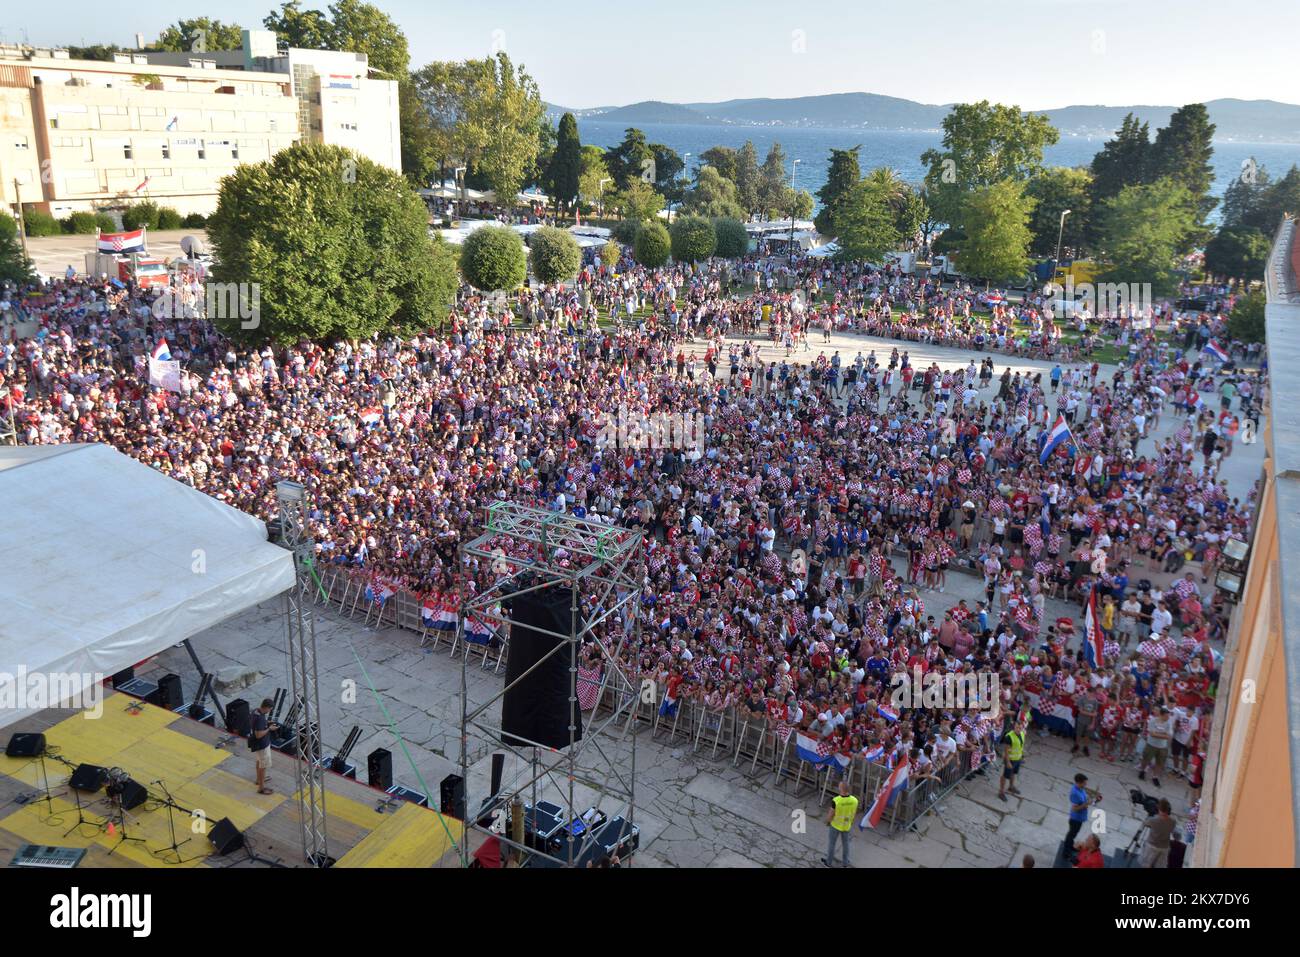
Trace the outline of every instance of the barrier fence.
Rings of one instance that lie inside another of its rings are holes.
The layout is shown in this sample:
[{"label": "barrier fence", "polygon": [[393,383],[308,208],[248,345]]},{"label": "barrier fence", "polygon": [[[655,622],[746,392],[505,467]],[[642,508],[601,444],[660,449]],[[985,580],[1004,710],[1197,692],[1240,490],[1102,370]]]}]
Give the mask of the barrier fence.
[{"label": "barrier fence", "polygon": [[[851,792],[859,796],[861,812],[867,812],[893,769],[886,765],[855,755],[843,771],[835,763],[817,764],[800,759],[794,743],[796,730],[776,725],[765,715],[756,715],[735,706],[711,707],[697,698],[681,697],[675,708],[665,707],[665,698],[650,675],[638,676],[637,688],[613,688],[603,675],[598,679],[580,677],[581,684],[600,680],[596,694],[579,693],[584,700],[595,698],[593,713],[615,713],[621,705],[628,713],[623,729],[629,734],[650,730],[652,741],[689,748],[692,753],[715,762],[726,761],[756,782],[770,776],[777,788],[798,800],[815,793],[820,806],[835,795],[841,777],[847,778]],[[399,589],[381,602],[365,598],[371,577],[355,569],[327,565],[318,571],[320,587],[315,594],[316,603],[331,603],[351,619],[363,614],[364,624],[380,627],[386,624],[419,634],[422,646],[430,643],[434,651],[445,643],[452,658],[462,655],[479,658],[481,668],[499,674],[508,652],[508,635],[489,645],[465,641],[462,629],[446,630],[431,626],[422,615],[423,601],[417,596]],[[979,767],[972,765],[972,751],[964,750],[930,776],[913,779],[889,805],[877,830],[890,835],[910,828]],[[994,760],[985,757],[978,766],[992,765]]]}]

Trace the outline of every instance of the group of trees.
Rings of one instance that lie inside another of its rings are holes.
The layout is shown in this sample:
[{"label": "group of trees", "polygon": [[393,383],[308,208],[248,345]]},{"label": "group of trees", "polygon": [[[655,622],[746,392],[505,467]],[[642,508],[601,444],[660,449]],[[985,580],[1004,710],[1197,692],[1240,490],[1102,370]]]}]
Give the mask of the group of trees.
[{"label": "group of trees", "polygon": [[769,218],[806,218],[812,214],[814,203],[812,195],[791,185],[786,155],[780,143],[774,141],[761,165],[753,142],[747,140],[739,149],[718,145],[702,152],[692,185],[682,196],[682,210],[701,216],[746,219],[753,215]]},{"label": "group of trees", "polygon": [[863,178],[860,171],[859,146],[831,151],[827,182],[817,194],[823,205],[815,220],[819,232],[837,237],[840,258],[879,262],[884,253],[897,248],[901,242],[916,238],[931,216],[928,203],[920,190],[902,181],[892,169],[879,167]]}]

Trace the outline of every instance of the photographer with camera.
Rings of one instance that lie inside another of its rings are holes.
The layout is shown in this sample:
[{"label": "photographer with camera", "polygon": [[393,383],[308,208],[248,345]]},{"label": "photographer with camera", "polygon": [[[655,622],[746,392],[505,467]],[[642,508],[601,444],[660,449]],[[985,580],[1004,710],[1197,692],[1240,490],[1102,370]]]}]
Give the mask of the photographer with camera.
[{"label": "photographer with camera", "polygon": [[1158,801],[1157,813],[1148,817],[1142,825],[1147,829],[1147,839],[1142,851],[1141,864],[1143,868],[1167,868],[1171,844],[1171,836],[1176,823],[1171,813],[1172,807],[1168,799],[1163,798]]},{"label": "photographer with camera", "polygon": [[269,721],[268,717],[274,705],[270,698],[263,700],[260,706],[252,712],[249,746],[255,757],[256,775],[256,783],[259,794],[268,795],[274,792],[266,783],[266,776],[271,766],[270,732],[279,728],[277,724]]}]

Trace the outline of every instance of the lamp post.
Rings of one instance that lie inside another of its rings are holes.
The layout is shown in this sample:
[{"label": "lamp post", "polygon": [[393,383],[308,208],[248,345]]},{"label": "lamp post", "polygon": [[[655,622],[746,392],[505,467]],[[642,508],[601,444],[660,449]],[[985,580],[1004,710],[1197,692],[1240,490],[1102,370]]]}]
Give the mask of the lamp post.
[{"label": "lamp post", "polygon": [[1053,282],[1056,277],[1056,272],[1059,268],[1060,251],[1063,234],[1063,228],[1065,219],[1072,211],[1069,209],[1064,209],[1060,216],[1058,232],[1058,241],[1056,245],[1056,251],[1053,264],[1054,268],[1053,277]]},{"label": "lamp post", "polygon": [[[790,218],[789,249],[789,264],[793,264],[793,251],[794,243],[793,239],[794,229],[794,208],[792,204],[789,212]],[[801,160],[795,157],[792,162],[791,190],[793,195],[797,166]]]},{"label": "lamp post", "polygon": [[467,167],[455,167],[454,174],[455,181],[458,188],[457,209],[457,219],[463,217],[464,183],[464,175],[467,171]]}]

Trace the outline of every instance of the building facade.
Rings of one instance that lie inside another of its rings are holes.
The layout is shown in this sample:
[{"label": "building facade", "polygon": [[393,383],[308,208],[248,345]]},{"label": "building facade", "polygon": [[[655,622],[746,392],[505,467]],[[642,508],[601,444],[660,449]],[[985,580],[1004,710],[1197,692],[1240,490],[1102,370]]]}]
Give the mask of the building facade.
[{"label": "building facade", "polygon": [[146,199],[188,213],[208,214],[215,210],[221,179],[242,163],[263,161],[297,141],[341,145],[401,171],[396,81],[369,78],[364,55],[326,51],[279,51],[257,30],[236,58],[228,54],[119,54],[115,62],[70,60],[65,51],[0,48],[0,196],[11,211],[19,201],[61,218],[74,211],[117,210]]},{"label": "building facade", "polygon": [[1263,866],[1300,867],[1300,785],[1300,590],[1286,584],[1300,582],[1300,282],[1300,251],[1295,220],[1288,218],[1278,230],[1266,274],[1266,327],[1271,396],[1268,409],[1267,449],[1251,551],[1222,664],[1196,838],[1191,854],[1196,867]]}]

